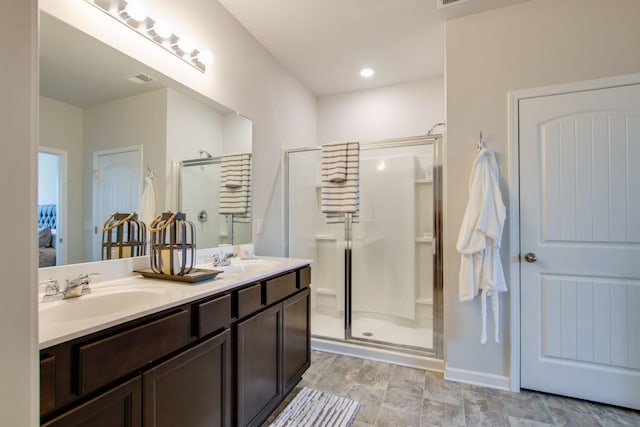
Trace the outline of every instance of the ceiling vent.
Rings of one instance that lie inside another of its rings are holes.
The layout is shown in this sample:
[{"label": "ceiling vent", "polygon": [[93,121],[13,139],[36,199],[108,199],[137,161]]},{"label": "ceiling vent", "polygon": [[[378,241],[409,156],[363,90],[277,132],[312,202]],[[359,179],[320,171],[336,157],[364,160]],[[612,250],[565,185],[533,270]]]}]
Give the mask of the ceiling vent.
[{"label": "ceiling vent", "polygon": [[437,0],[437,8],[443,8],[461,3],[463,3],[468,1],[470,0]]},{"label": "ceiling vent", "polygon": [[146,84],[151,82],[156,81],[156,79],[149,75],[145,73],[139,73],[123,78],[126,80],[138,85]]}]

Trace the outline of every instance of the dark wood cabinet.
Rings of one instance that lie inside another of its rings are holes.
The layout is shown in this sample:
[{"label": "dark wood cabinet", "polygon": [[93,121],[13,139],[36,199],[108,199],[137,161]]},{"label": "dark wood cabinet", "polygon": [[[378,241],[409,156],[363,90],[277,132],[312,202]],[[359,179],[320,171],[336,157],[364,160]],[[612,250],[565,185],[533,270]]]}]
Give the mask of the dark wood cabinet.
[{"label": "dark wood cabinet", "polygon": [[[191,313],[185,309],[180,309],[161,318],[128,330],[80,346],[78,350],[79,393],[86,393],[141,368],[146,364],[186,345],[189,341],[191,333]],[[105,355],[114,355],[106,359]]]},{"label": "dark wood cabinet", "polygon": [[69,411],[42,425],[46,427],[142,427],[141,397],[141,378],[138,376]]},{"label": "dark wood cabinet", "polygon": [[223,332],[147,371],[142,374],[143,384],[143,418],[145,427],[166,427],[231,426],[231,369],[230,332],[228,329]]},{"label": "dark wood cabinet", "polygon": [[248,426],[257,425],[273,411],[281,399],[282,395],[282,384],[280,358],[280,352],[282,340],[282,307],[280,303],[242,322],[237,324],[237,426]]},{"label": "dark wood cabinet", "polygon": [[309,310],[310,302],[310,293],[307,288],[304,291],[286,300],[282,303],[283,307],[283,333],[282,358],[284,393],[286,395],[292,390],[299,381],[302,375],[310,365],[310,314]]},{"label": "dark wood cabinet", "polygon": [[309,294],[310,268],[306,266],[277,274],[159,312],[43,349],[40,354],[41,422],[44,426],[143,426],[147,427],[180,426],[259,426],[301,379],[310,362]]}]

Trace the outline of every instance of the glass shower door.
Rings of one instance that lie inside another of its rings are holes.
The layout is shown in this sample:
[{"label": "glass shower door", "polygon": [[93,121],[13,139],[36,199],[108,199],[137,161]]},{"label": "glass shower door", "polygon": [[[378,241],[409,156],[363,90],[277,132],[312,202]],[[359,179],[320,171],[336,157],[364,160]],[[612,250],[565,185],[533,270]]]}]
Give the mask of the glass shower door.
[{"label": "glass shower door", "polygon": [[439,354],[439,344],[434,342],[434,333],[440,326],[434,324],[434,301],[442,298],[434,298],[436,233],[434,222],[434,190],[434,142],[434,138],[408,142],[376,144],[361,144],[360,159],[360,212],[351,219],[329,222],[321,211],[321,153],[319,149],[293,150],[287,153],[288,256],[312,259],[311,314],[312,336],[357,342],[367,345],[398,348]]},{"label": "glass shower door", "polygon": [[418,349],[433,349],[432,303],[433,299],[433,175],[432,170],[433,144],[424,144],[386,148],[362,149],[360,157],[360,215],[354,219],[352,238],[353,243],[351,272],[351,339]]},{"label": "glass shower door", "polygon": [[326,223],[325,217],[321,212],[320,192],[321,154],[320,149],[288,152],[288,187],[289,255],[293,257],[313,259],[312,272],[311,322],[313,335],[340,340],[345,339],[344,306],[344,294],[345,272],[344,256],[345,252],[344,223]]}]

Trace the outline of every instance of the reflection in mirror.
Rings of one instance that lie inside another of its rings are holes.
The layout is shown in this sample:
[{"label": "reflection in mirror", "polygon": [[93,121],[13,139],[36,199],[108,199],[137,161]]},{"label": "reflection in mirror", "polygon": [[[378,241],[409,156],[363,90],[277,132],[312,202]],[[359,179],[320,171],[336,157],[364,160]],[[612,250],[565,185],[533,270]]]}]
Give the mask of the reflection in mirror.
[{"label": "reflection in mirror", "polygon": [[[251,153],[239,153],[221,156],[214,156],[203,150],[204,158],[183,161],[181,165],[180,182],[180,209],[195,223],[200,247],[211,247],[227,244],[237,245],[251,243]],[[251,132],[250,127],[235,126],[235,132]]]},{"label": "reflection in mirror", "polygon": [[[155,213],[179,210],[179,174],[181,161],[198,157],[198,152],[207,152],[216,157],[239,152],[251,152],[252,123],[235,112],[168,78],[159,71],[153,69],[47,14],[40,12],[40,153],[55,156],[39,163],[39,229],[44,229],[44,215],[54,215],[56,225],[49,225],[52,237],[45,251],[53,253],[53,265],[101,260],[102,233],[101,225],[113,212],[134,212],[140,207],[144,178],[150,178],[154,189]],[[218,185],[217,180],[190,184],[192,194],[204,194],[207,188]],[[215,246],[209,238],[196,235],[198,247]],[[243,232],[233,230],[237,235],[251,236],[249,220]],[[197,215],[189,213],[187,219],[198,223]],[[219,211],[216,206],[208,208],[214,213]],[[48,234],[43,230],[43,243]]]}]

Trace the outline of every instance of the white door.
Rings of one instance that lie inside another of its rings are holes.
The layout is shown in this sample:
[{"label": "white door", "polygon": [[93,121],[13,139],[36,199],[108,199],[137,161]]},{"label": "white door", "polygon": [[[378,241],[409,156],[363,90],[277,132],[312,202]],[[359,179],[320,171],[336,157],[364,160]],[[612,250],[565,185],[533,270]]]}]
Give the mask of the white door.
[{"label": "white door", "polygon": [[520,173],[521,289],[521,387],[640,409],[640,84],[523,99],[519,103],[520,136]]},{"label": "white door", "polygon": [[142,146],[137,146],[119,149],[94,152],[94,219],[93,260],[101,260],[102,233],[101,227],[106,218],[116,212],[125,213],[132,212],[137,209],[141,194],[142,180]]}]

